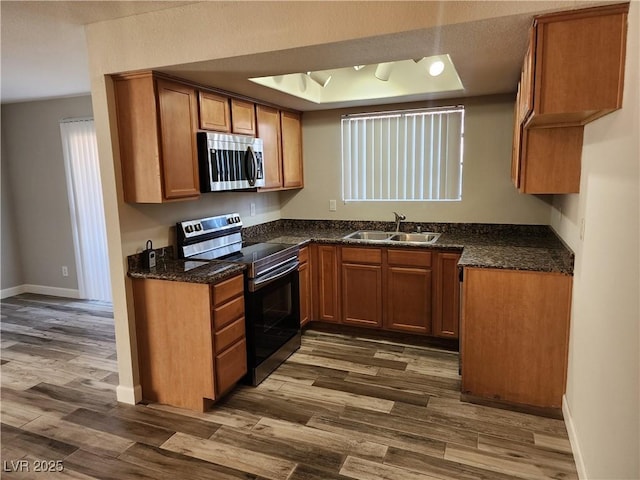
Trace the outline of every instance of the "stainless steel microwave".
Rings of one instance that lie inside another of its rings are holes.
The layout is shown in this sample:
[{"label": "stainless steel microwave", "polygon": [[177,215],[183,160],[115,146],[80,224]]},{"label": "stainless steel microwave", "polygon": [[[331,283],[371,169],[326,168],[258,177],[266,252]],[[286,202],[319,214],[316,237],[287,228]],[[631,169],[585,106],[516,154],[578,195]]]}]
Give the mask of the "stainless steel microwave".
[{"label": "stainless steel microwave", "polygon": [[263,143],[261,139],[248,136],[208,132],[197,132],[197,138],[201,192],[208,192],[249,189],[265,186],[263,155]]}]

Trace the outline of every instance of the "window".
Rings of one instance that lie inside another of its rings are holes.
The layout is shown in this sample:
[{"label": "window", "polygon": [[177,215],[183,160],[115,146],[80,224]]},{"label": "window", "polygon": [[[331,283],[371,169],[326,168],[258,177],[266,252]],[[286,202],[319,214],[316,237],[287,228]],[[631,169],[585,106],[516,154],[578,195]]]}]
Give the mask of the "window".
[{"label": "window", "polygon": [[342,117],[342,156],[343,198],[345,202],[356,201],[460,201],[462,194],[462,179],[464,116],[464,107],[454,107],[346,115]]}]

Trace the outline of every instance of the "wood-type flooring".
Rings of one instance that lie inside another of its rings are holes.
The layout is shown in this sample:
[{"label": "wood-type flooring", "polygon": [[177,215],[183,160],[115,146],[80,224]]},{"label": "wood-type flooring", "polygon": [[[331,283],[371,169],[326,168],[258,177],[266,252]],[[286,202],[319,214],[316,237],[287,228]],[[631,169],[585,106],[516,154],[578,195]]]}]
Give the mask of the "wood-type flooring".
[{"label": "wood-type flooring", "polygon": [[1,364],[2,478],[143,479],[221,479],[325,480],[514,479],[574,479],[578,477],[563,421],[464,403],[459,400],[458,354],[450,352],[364,338],[308,331],[303,336],[302,347],[258,387],[240,386],[204,415],[158,404],[132,406],[116,402],[115,388],[118,382],[112,315],[110,305],[26,294],[1,301]]}]

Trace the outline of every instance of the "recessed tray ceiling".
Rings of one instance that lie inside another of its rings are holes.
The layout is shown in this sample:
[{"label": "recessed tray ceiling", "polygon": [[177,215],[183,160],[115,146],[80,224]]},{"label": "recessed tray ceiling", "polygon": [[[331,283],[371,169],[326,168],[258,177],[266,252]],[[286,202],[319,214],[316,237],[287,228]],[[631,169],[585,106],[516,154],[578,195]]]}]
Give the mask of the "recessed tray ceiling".
[{"label": "recessed tray ceiling", "polygon": [[[296,73],[250,78],[252,82],[319,104],[328,105],[334,103],[385,98],[390,99],[413,95],[452,92],[463,92],[464,88],[449,55],[438,55],[425,58],[403,60],[370,65],[365,65],[303,73]],[[440,61],[443,69],[440,74],[434,75],[429,71],[434,66],[438,66]]]}]

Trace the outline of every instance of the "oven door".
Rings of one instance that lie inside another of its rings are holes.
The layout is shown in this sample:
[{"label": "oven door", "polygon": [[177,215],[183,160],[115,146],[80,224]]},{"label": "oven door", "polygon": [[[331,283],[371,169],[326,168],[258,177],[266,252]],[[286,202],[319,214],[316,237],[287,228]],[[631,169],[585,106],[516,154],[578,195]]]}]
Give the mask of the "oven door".
[{"label": "oven door", "polygon": [[247,355],[249,371],[247,380],[253,385],[257,385],[300,346],[299,281],[297,266],[299,262],[295,261],[267,274],[267,278],[248,280],[245,292],[245,309],[247,344]]}]

